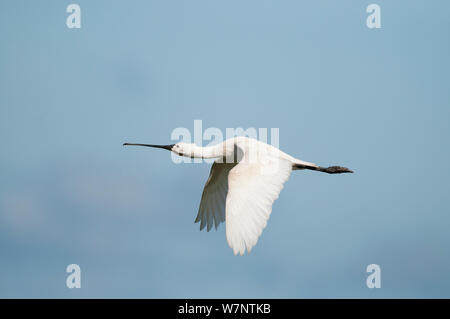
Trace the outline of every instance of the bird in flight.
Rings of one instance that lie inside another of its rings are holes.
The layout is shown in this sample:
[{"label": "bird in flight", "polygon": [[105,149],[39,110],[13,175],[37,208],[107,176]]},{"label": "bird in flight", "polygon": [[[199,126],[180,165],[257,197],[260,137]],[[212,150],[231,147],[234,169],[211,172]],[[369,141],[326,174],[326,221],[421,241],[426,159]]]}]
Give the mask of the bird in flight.
[{"label": "bird in flight", "polygon": [[217,229],[220,223],[225,222],[226,226],[226,238],[235,255],[243,255],[246,250],[250,253],[266,225],[272,210],[273,203],[279,196],[284,184],[288,179],[293,170],[311,170],[331,174],[354,173],[347,168],[338,166],[322,167],[315,164],[297,159],[266,143],[247,137],[234,137],[212,146],[203,147],[188,143],[180,143],[168,145],[161,145],[126,143],[122,145],[159,148],[168,150],[178,155],[192,158],[215,159],[208,178],[204,187],[197,216],[195,222],[200,222],[200,230],[206,228],[209,232],[213,226]]}]

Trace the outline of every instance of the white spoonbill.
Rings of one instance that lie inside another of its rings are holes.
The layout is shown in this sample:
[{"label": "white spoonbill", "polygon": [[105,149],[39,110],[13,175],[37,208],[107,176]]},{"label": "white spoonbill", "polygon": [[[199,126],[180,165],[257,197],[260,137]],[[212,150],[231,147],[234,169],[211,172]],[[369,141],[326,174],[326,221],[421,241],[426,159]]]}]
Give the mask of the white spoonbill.
[{"label": "white spoonbill", "polygon": [[211,158],[215,160],[211,168],[209,177],[205,184],[197,216],[195,222],[200,222],[200,231],[206,226],[208,232],[214,224],[216,229],[221,222],[226,222],[226,238],[235,255],[243,255],[246,249],[249,253],[256,243],[266,225],[272,210],[272,205],[279,195],[292,170],[301,170],[306,169],[333,174],[354,172],[344,167],[334,166],[325,168],[312,163],[297,159],[285,153],[273,146],[251,138],[243,137],[235,137],[213,146],[201,147],[194,144],[180,143],[169,145],[161,145],[124,143],[123,145],[143,146],[166,149],[178,155],[193,158]]}]

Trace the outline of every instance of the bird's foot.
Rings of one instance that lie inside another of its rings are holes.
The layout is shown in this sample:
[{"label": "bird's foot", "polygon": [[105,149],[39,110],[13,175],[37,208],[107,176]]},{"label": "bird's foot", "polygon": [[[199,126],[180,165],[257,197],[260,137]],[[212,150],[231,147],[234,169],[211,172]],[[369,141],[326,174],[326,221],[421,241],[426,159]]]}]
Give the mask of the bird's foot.
[{"label": "bird's foot", "polygon": [[353,173],[353,171],[348,169],[348,168],[337,166],[330,166],[332,167],[323,168],[323,170],[321,171],[331,174],[349,173]]}]

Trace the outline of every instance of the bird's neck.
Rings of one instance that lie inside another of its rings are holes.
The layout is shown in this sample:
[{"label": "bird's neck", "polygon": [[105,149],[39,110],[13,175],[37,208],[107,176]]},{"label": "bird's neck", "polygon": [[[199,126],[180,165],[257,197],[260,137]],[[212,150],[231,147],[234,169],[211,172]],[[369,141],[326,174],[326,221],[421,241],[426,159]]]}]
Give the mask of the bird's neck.
[{"label": "bird's neck", "polygon": [[192,149],[192,157],[197,158],[219,158],[224,156],[224,149],[221,142],[221,144],[216,145],[203,147],[197,146],[195,145]]}]

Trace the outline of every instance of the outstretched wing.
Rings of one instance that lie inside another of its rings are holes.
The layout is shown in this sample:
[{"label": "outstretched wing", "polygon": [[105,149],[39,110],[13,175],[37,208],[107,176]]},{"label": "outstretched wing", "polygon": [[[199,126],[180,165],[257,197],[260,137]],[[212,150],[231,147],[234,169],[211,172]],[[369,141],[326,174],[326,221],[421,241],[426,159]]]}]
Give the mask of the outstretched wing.
[{"label": "outstretched wing", "polygon": [[211,168],[210,174],[204,188],[197,216],[195,222],[200,222],[200,231],[207,225],[207,231],[210,231],[214,223],[216,230],[220,223],[225,221],[225,202],[228,191],[228,175],[230,171],[237,163],[220,163],[214,162]]},{"label": "outstretched wing", "polygon": [[283,185],[288,179],[292,170],[292,164],[289,160],[268,156],[264,158],[265,162],[257,161],[249,161],[244,157],[235,167],[231,169],[228,175],[228,194],[226,198],[226,235],[229,246],[233,249],[235,256],[238,252],[242,256],[247,248],[248,253],[256,243],[266,225],[272,210],[272,204],[278,197]]}]

